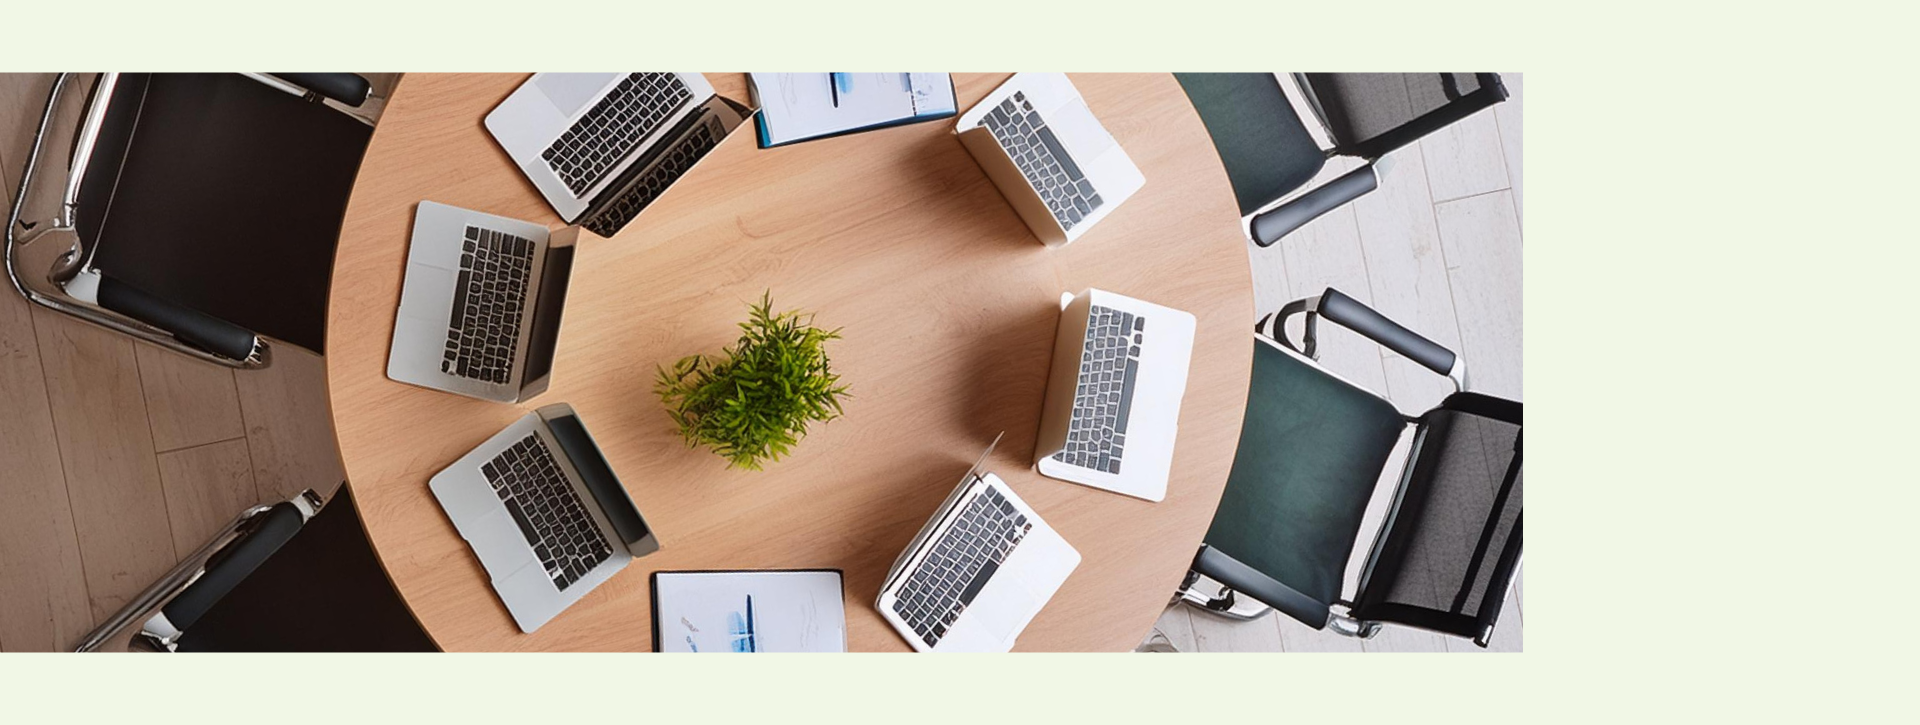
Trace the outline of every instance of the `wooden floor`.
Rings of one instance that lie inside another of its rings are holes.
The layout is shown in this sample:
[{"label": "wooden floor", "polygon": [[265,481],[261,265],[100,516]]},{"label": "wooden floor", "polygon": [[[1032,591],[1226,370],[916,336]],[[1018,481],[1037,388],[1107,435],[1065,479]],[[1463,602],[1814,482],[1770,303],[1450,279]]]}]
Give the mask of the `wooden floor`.
[{"label": "wooden floor", "polygon": [[[306,487],[329,493],[340,479],[320,359],[282,349],[267,370],[239,372],[194,361],[30,305],[10,290],[0,290],[0,554],[0,652],[67,649],[236,513],[255,502],[284,499]],[[1250,248],[1259,311],[1332,285],[1465,355],[1476,390],[1518,399],[1521,395],[1521,78],[1508,74],[1512,100],[1399,151],[1381,189],[1314,222],[1270,249]],[[1154,630],[1181,651],[1479,651],[1470,644],[1394,627],[1365,643],[1311,630],[1276,615],[1244,624],[1172,607]],[[1425,410],[1450,389],[1446,381],[1354,337],[1323,332],[1322,361],[1338,373],[1388,396],[1404,410]],[[0,74],[0,179],[10,204],[52,78],[44,75]],[[1517,651],[1522,647],[1519,587],[1506,606],[1492,649]]]}]

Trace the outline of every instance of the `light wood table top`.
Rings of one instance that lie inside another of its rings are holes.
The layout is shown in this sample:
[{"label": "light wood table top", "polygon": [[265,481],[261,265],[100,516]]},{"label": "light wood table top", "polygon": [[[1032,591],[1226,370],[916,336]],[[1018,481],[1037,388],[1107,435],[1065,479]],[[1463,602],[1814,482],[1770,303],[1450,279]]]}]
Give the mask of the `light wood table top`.
[{"label": "light wood table top", "polygon": [[[1248,390],[1253,302],[1249,263],[1230,187],[1200,120],[1171,76],[1075,75],[1090,107],[1144,172],[1146,186],[1077,243],[1052,251],[1038,243],[942,120],[760,151],[749,128],[737,133],[613,240],[581,235],[550,390],[521,406],[490,403],[395,383],[384,375],[416,201],[426,199],[559,227],[560,221],[483,129],[482,117],[525,78],[521,75],[406,75],[375,133],[347,213],[333,280],[327,362],[331,402],[342,458],[373,544],[406,601],[439,644],[447,650],[650,650],[650,573],[664,569],[843,568],[850,650],[908,650],[872,607],[888,567],[997,432],[1006,432],[989,465],[1080,552],[1084,560],[1018,640],[1018,650],[1127,650],[1140,642],[1178,585],[1213,515],[1233,459]],[[478,562],[427,489],[432,475],[533,407],[567,401],[578,411],[662,544],[531,636],[518,631]],[[1167,498],[1153,503],[1040,477],[1031,464],[1061,293],[1092,286],[1193,312],[1198,330]],[[791,456],[759,472],[729,470],[717,455],[685,447],[652,390],[657,365],[724,348],[764,289],[780,308],[816,311],[818,324],[844,330],[828,351],[852,393],[841,419],[815,426]],[[1005,79],[1005,75],[955,75],[963,111]],[[745,76],[714,74],[717,92],[746,103]]]}]

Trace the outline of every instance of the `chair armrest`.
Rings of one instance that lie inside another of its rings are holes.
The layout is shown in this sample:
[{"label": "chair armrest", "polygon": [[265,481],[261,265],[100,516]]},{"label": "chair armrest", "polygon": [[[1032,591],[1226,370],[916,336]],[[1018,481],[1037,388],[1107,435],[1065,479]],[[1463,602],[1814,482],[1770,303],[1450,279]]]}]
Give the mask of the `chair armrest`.
[{"label": "chair armrest", "polygon": [[245,537],[228,545],[209,560],[203,573],[162,608],[161,614],[176,632],[184,632],[297,533],[304,523],[304,514],[293,502],[282,502],[269,509]]},{"label": "chair armrest", "polygon": [[[1317,359],[1317,342],[1316,319],[1322,316],[1412,360],[1432,371],[1450,377],[1460,392],[1467,388],[1465,364],[1456,353],[1395,322],[1368,306],[1331,287],[1320,296],[1287,303],[1277,314],[1262,318],[1256,325],[1256,333],[1269,335],[1272,339],[1310,358]],[[1286,338],[1285,323],[1290,316],[1306,312],[1301,347],[1296,347]],[[1270,322],[1273,326],[1270,334],[1265,328]]]},{"label": "chair armrest", "polygon": [[1338,177],[1269,211],[1258,214],[1251,222],[1250,233],[1253,240],[1260,247],[1267,247],[1316,218],[1376,189],[1378,185],[1378,174],[1374,164],[1368,164]]},{"label": "chair armrest", "polygon": [[1400,325],[1368,306],[1330,287],[1323,294],[1318,306],[1318,312],[1328,320],[1354,331],[1440,374],[1449,374],[1458,360],[1458,355],[1444,347]]},{"label": "chair armrest", "polygon": [[344,73],[271,73],[270,75],[300,86],[317,95],[334,100],[351,107],[359,107],[367,100],[371,92],[371,84],[358,74]]},{"label": "chair armrest", "polygon": [[1310,597],[1225,554],[1212,546],[1203,545],[1191,565],[1192,569],[1229,587],[1235,591],[1260,601],[1315,629],[1324,629],[1330,616],[1329,606]]},{"label": "chair armrest", "polygon": [[[320,499],[309,489],[290,500],[274,505],[258,505],[241,512],[198,549],[188,555],[158,580],[135,596],[125,606],[88,634],[76,648],[75,652],[92,652],[119,641],[119,636],[131,628],[140,628],[142,636],[135,639],[156,638],[163,648],[180,635],[179,629],[167,623],[163,611],[187,589],[198,585],[209,568],[234,559],[240,550],[231,548],[260,532],[267,519],[282,509],[292,509],[296,517],[296,528],[318,510]],[[203,609],[197,613],[181,610],[179,614],[197,620]],[[231,590],[231,586],[202,589],[203,593],[211,593],[216,589]]]},{"label": "chair armrest", "polygon": [[166,300],[103,274],[100,278],[97,295],[98,304],[104,308],[169,332],[183,341],[235,361],[247,361],[260,357],[264,350],[264,343],[255,333],[228,322]]}]

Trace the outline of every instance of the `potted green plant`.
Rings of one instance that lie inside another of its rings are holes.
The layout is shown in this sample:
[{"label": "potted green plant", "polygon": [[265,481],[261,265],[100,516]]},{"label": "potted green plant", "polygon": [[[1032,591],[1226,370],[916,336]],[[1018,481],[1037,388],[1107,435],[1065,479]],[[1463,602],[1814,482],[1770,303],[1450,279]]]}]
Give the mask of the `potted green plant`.
[{"label": "potted green plant", "polygon": [[810,423],[829,421],[842,415],[841,398],[851,397],[830,364],[825,343],[840,338],[840,329],[826,330],[813,326],[813,314],[794,311],[774,313],[769,291],[751,310],[749,319],[741,323],[742,337],[718,356],[692,355],[659,370],[655,389],[690,449],[704,445],[728,461],[729,466],[761,471],[764,463],[784,457],[805,435]]}]

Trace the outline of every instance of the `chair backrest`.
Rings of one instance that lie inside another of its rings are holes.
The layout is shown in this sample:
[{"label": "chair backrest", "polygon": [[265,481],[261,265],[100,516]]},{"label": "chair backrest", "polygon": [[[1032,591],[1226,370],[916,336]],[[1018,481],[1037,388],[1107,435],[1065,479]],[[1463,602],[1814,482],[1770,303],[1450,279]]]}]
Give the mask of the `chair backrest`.
[{"label": "chair backrest", "polygon": [[202,615],[180,640],[178,651],[281,652],[345,651],[350,652],[434,651],[436,647],[399,595],[373,551],[348,486],[343,486],[301,530]]},{"label": "chair backrest", "polygon": [[1387,526],[1370,557],[1352,611],[1361,620],[1400,623],[1467,637],[1485,647],[1520,556],[1522,543],[1522,404],[1476,393],[1456,393],[1419,420],[1410,466]]},{"label": "chair backrest", "polygon": [[1229,178],[1243,217],[1309,182],[1323,167],[1326,157],[1301,122],[1274,75],[1258,73],[1183,73],[1175,74],[1206,127]]},{"label": "chair backrest", "polygon": [[81,187],[76,225],[88,244],[92,265],[113,277],[164,300],[317,352],[323,352],[327,296],[334,256],[348,197],[373,129],[359,119],[236,74],[124,74],[113,89],[96,150]]},{"label": "chair backrest", "polygon": [[1497,73],[1312,73],[1303,75],[1334,139],[1337,152],[1373,160],[1508,97]]},{"label": "chair backrest", "polygon": [[1215,518],[1203,540],[1208,548],[1252,570],[1237,576],[1232,568],[1214,569],[1199,561],[1201,572],[1241,589],[1315,628],[1326,626],[1330,605],[1340,599],[1344,576],[1371,495],[1407,422],[1391,403],[1337,377],[1271,343],[1256,339],[1251,382],[1240,442]]}]

